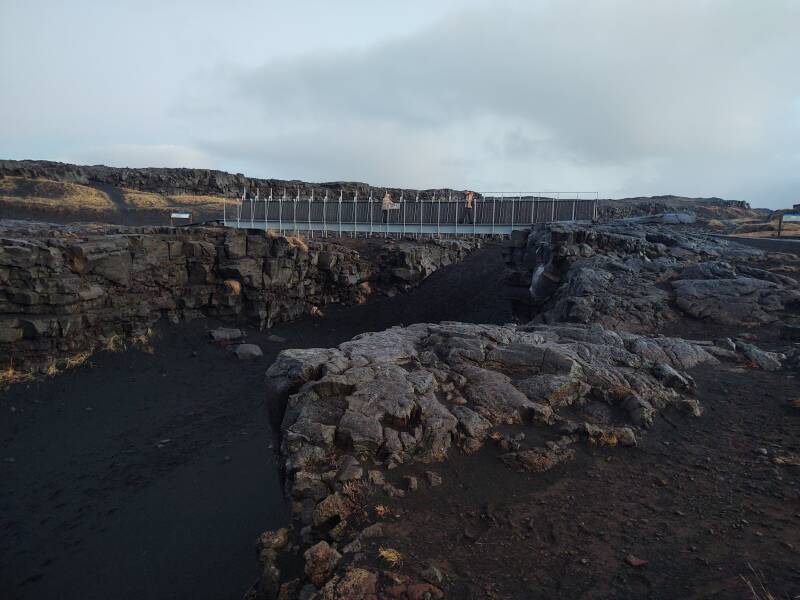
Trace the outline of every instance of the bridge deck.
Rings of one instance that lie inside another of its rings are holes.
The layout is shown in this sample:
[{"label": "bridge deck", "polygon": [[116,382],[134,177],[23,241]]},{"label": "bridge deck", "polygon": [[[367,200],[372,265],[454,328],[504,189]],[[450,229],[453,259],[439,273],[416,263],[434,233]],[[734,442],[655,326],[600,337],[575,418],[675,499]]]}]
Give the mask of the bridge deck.
[{"label": "bridge deck", "polygon": [[326,231],[330,233],[342,232],[369,233],[395,233],[433,235],[441,234],[478,235],[500,235],[509,234],[514,230],[523,230],[531,227],[532,223],[500,224],[450,224],[446,223],[434,224],[409,223],[403,224],[390,223],[384,224],[378,223],[370,224],[349,222],[345,223],[298,222],[258,221],[246,221],[226,220],[225,225],[229,227],[247,229],[266,229],[303,232],[310,231]]},{"label": "bridge deck", "polygon": [[384,211],[381,202],[358,200],[299,198],[271,199],[243,198],[232,213],[224,214],[225,226],[238,228],[304,232],[359,233],[493,235],[509,234],[514,230],[526,229],[535,223],[592,219],[596,213],[596,200],[583,198],[509,197],[484,197],[476,201],[473,210],[467,210],[463,201],[443,201],[433,202],[403,201],[393,204],[392,209]]}]

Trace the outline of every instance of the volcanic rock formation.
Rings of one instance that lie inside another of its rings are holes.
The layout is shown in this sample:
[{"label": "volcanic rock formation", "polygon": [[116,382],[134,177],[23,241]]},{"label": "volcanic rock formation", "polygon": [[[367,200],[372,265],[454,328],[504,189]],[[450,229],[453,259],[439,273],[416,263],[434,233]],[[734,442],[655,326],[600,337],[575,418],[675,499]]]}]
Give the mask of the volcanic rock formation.
[{"label": "volcanic rock formation", "polygon": [[183,228],[65,227],[5,222],[0,229],[0,366],[22,368],[45,365],[105,343],[117,335],[126,338],[141,336],[162,315],[174,320],[208,316],[265,326],[319,312],[319,307],[332,303],[363,301],[373,290],[391,293],[411,287],[441,267],[463,259],[477,241],[369,242],[361,246],[366,253],[339,243],[278,236],[263,231],[214,228]]}]

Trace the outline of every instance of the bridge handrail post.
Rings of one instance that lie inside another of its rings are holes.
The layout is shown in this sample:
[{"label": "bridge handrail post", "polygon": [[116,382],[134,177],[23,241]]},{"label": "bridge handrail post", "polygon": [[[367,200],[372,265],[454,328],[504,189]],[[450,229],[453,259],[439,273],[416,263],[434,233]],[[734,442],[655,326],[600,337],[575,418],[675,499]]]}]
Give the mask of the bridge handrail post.
[{"label": "bridge handrail post", "polygon": [[272,201],[273,197],[273,192],[271,187],[270,189],[270,193],[268,198],[265,202],[265,211],[264,228],[266,233],[268,226],[268,222],[269,218],[268,211],[269,206]]},{"label": "bridge handrail post", "polygon": [[572,221],[575,221],[576,211],[576,204],[580,196],[580,192],[578,192],[575,199],[573,199],[572,210]]},{"label": "bridge handrail post", "polygon": [[338,219],[337,217],[338,225],[338,235],[341,239],[342,230],[341,223],[341,208],[343,196],[343,192],[341,189],[338,204]]},{"label": "bridge handrail post", "polygon": [[293,204],[293,215],[292,219],[293,225],[293,230],[296,236],[298,234],[296,214],[297,204],[300,200],[300,189],[298,185],[297,191],[297,195],[294,199]]},{"label": "bridge handrail post", "polygon": [[423,214],[422,205],[420,204],[419,197],[419,191],[417,191],[416,196],[415,204],[416,204],[419,214],[420,234],[418,235],[422,235],[423,230],[422,223],[423,219],[422,218]]},{"label": "bridge handrail post", "polygon": [[477,204],[477,198],[476,200],[474,193],[473,196],[473,204],[472,213],[473,237],[475,234],[476,230],[476,226]]},{"label": "bridge handrail post", "polygon": [[[459,235],[458,234],[458,202],[456,202],[455,207],[455,236]],[[452,192],[449,197],[449,203],[452,204]]]},{"label": "bridge handrail post", "polygon": [[240,223],[241,207],[245,200],[246,196],[246,188],[243,188],[243,192],[242,199],[240,202],[237,207],[237,228],[241,227],[240,226]]},{"label": "bridge handrail post", "polygon": [[401,207],[403,214],[402,232],[402,236],[405,237],[406,229],[406,208],[405,203],[403,199],[404,193],[403,195],[403,191],[401,191],[400,198]]},{"label": "bridge handrail post", "polygon": [[438,200],[437,209],[437,237],[441,237],[440,228],[441,205],[441,199]]},{"label": "bridge handrail post", "polygon": [[251,203],[250,201],[251,209],[251,228],[254,228],[254,201],[255,203],[256,207],[258,202],[260,191],[260,189],[257,189],[257,193],[255,199],[255,201],[251,196]]},{"label": "bridge handrail post", "polygon": [[284,202],[286,198],[286,189],[284,189],[284,192],[281,200],[279,200],[279,232],[281,235],[283,231],[282,224],[282,207]]},{"label": "bridge handrail post", "polygon": [[371,188],[368,199],[369,221],[369,233],[371,239],[373,232],[373,193]]},{"label": "bridge handrail post", "polygon": [[323,198],[323,210],[322,215],[323,233],[323,237],[327,238],[327,208],[328,192],[327,189]]},{"label": "bridge handrail post", "polygon": [[495,222],[496,200],[496,196],[492,196],[492,226],[491,231],[493,236],[495,233]]}]

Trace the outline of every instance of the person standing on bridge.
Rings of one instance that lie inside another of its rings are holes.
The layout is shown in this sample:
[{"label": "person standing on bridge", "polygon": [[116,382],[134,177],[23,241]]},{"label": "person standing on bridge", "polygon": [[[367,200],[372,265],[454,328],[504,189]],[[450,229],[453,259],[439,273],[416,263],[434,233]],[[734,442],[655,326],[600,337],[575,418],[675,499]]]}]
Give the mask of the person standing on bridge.
[{"label": "person standing on bridge", "polygon": [[389,212],[394,206],[390,192],[387,190],[384,195],[382,202],[382,223],[387,224],[388,222]]},{"label": "person standing on bridge", "polygon": [[474,224],[474,191],[466,190],[465,197],[463,213],[460,222]]}]

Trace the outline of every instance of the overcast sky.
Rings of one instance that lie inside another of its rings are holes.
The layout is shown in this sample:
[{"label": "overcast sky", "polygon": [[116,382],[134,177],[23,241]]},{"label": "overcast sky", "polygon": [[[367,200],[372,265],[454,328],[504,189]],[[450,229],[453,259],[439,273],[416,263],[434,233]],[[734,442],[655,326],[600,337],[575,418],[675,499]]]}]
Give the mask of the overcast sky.
[{"label": "overcast sky", "polygon": [[34,158],[119,166],[182,166],[215,168],[257,176],[317,181],[358,180],[381,186],[473,188],[484,191],[598,191],[603,196],[673,194],[747,199],[757,206],[779,207],[800,201],[800,3],[796,0],[549,0],[397,0],[212,1],[0,0],[0,158]]}]

